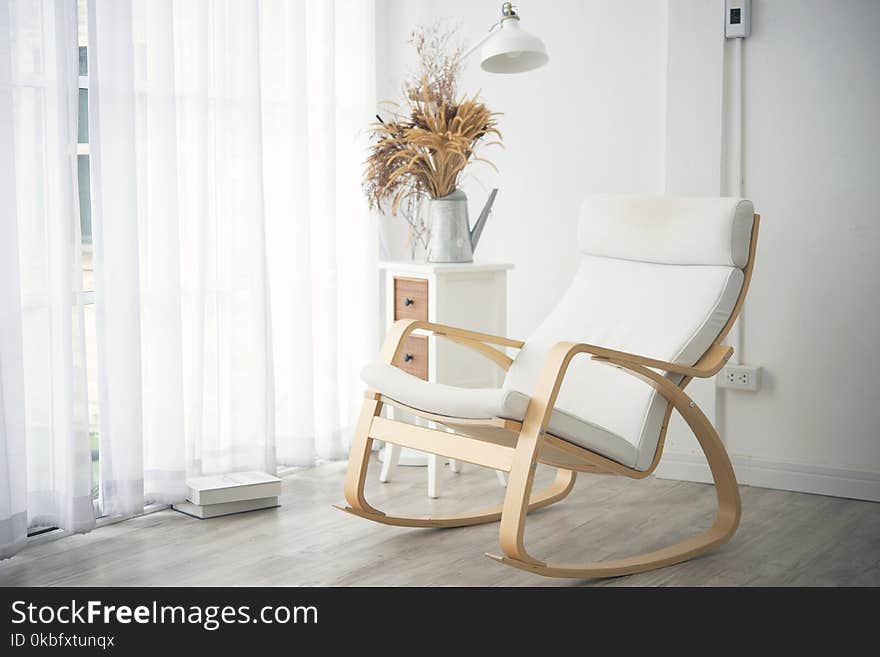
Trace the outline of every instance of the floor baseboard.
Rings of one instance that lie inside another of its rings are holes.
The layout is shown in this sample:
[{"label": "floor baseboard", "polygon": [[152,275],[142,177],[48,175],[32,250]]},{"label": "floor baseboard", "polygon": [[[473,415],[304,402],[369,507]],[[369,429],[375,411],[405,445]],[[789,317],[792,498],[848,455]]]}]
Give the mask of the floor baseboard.
[{"label": "floor baseboard", "polygon": [[[880,473],[828,467],[734,455],[731,459],[739,484],[871,501],[880,501]],[[666,452],[654,473],[660,478],[707,483],[713,482],[708,466],[702,455]]]}]

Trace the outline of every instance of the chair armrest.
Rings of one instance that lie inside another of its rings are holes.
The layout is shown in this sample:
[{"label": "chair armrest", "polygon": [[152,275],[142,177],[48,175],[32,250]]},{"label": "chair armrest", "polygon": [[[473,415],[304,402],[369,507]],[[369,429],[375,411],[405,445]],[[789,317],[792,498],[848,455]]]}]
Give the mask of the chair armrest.
[{"label": "chair armrest", "polygon": [[604,361],[620,367],[653,387],[678,408],[686,401],[690,404],[690,398],[686,396],[680,388],[654,370],[663,370],[688,376],[708,377],[720,370],[734,351],[730,346],[713,345],[695,365],[690,367],[653,359],[638,355],[583,343],[559,342],[552,347],[546,358],[523,423],[523,435],[537,436],[544,431],[571,360],[577,355],[583,353],[591,354],[593,360]]},{"label": "chair armrest", "polygon": [[396,321],[388,330],[380,355],[381,361],[392,365],[403,347],[403,343],[410,334],[417,330],[424,330],[450,339],[475,350],[495,362],[504,369],[508,368],[512,361],[504,352],[488,345],[499,345],[505,347],[522,348],[524,342],[505,337],[482,333],[435,323],[404,319]]},{"label": "chair armrest", "polygon": [[705,378],[713,376],[726,364],[733,352],[733,348],[725,345],[712,345],[694,366],[687,366],[654,359],[635,354],[585,344],[579,346],[583,352],[592,354],[592,359],[609,362],[615,364],[624,363],[633,364],[692,377]]}]

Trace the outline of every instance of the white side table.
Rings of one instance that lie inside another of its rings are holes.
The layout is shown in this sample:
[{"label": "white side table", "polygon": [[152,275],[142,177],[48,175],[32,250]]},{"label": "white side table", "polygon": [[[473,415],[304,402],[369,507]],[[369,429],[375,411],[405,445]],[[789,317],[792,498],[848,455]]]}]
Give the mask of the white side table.
[{"label": "white side table", "polygon": [[[507,273],[514,265],[506,263],[435,263],[396,261],[379,263],[379,268],[385,272],[386,305],[386,329],[398,319],[415,319],[454,326],[495,335],[507,335]],[[490,361],[475,356],[473,351],[459,344],[416,331],[408,339],[400,361],[396,365],[409,373],[429,381],[463,387],[497,387],[503,382],[504,372]],[[428,496],[434,498],[439,496],[438,456],[387,444],[380,456],[383,463],[379,481],[388,482],[396,465],[428,466]],[[458,464],[450,460],[452,471],[458,472]],[[393,418],[396,409],[385,407]],[[498,479],[503,482],[503,473]]]}]

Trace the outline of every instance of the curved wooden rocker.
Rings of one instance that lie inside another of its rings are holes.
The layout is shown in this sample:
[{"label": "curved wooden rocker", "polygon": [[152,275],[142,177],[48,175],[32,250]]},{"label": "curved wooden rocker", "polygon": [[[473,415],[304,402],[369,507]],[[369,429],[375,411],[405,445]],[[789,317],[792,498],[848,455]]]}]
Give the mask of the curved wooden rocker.
[{"label": "curved wooden rocker", "polygon": [[[520,495],[527,495],[532,486],[534,454],[542,439],[544,426],[555,401],[566,369],[572,358],[579,353],[594,353],[591,345],[560,343],[552,351],[545,370],[545,376],[534,399],[547,400],[528,412],[521,437],[522,450],[510,473],[501,524],[500,541],[504,556],[487,553],[488,557],[505,564],[546,576],[574,578],[610,577],[636,573],[679,563],[709,551],[729,540],[737,529],[741,515],[741,503],[735,475],[725,449],[712,425],[699,408],[682,389],[692,378],[687,376],[679,387],[658,373],[632,361],[607,357],[592,356],[625,369],[655,388],[669,401],[664,433],[672,407],[678,411],[694,433],[708,461],[715,485],[718,505],[714,523],[704,532],[668,547],[628,558],[583,564],[548,564],[532,557],[525,548],[523,539],[527,511],[520,503]],[[634,478],[642,478],[651,473],[659,462],[661,443],[651,467],[644,472],[618,466],[616,473]],[[728,348],[720,360],[710,370],[717,372],[729,358],[733,350]]]},{"label": "curved wooden rocker", "polygon": [[[450,514],[417,517],[397,516],[388,515],[371,507],[369,511],[358,506],[356,501],[356,506],[347,506],[333,505],[338,509],[354,515],[386,525],[419,528],[452,528],[497,522],[501,519],[503,505],[492,506],[472,513]],[[547,488],[531,497],[528,506],[528,511],[533,511],[550,505],[566,497],[573,489],[576,477],[576,472],[558,469],[556,478]]]},{"label": "curved wooden rocker", "polygon": [[[346,512],[383,524],[411,527],[456,527],[500,521],[500,545],[503,555],[486,554],[498,562],[544,576],[576,578],[610,577],[631,574],[679,563],[712,550],[732,538],[741,518],[741,503],[735,475],[725,449],[714,427],[684,389],[694,377],[712,377],[726,364],[734,350],[721,344],[740,312],[751,280],[760,216],[754,214],[742,286],[727,321],[703,356],[691,367],[583,343],[559,342],[547,354],[539,380],[522,423],[499,418],[479,420],[438,416],[407,406],[373,391],[367,393],[355,433],[345,483]],[[599,472],[641,479],[652,473],[660,460],[672,409],[678,411],[696,437],[708,461],[717,493],[717,511],[712,525],[703,532],[668,547],[625,558],[580,564],[549,564],[530,555],[523,543],[527,513],[563,500],[573,488],[577,472]],[[668,402],[651,466],[642,470],[632,468],[546,432],[565,375],[573,358],[583,354],[619,369],[653,387]],[[503,505],[467,514],[420,517],[390,516],[370,506],[364,498],[364,481],[374,438],[510,473]],[[381,353],[382,362],[392,363],[410,332],[423,331],[457,341],[507,369],[513,361],[496,346],[520,349],[524,342],[425,322],[401,320],[390,329]],[[392,404],[453,429],[453,434],[380,417],[382,404]],[[538,462],[557,467],[556,479],[544,492],[531,493]]]}]

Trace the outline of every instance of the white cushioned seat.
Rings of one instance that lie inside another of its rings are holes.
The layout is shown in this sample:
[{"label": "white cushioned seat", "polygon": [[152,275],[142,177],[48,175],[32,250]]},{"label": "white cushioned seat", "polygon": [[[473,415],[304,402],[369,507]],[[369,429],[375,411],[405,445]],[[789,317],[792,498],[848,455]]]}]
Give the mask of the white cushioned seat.
[{"label": "white cushioned seat", "polygon": [[[388,364],[374,363],[362,369],[361,377],[373,389],[412,408],[451,418],[489,419],[498,417],[518,421],[524,420],[530,397],[520,391],[502,388],[466,388],[430,383]],[[554,409],[548,424],[548,432],[576,444],[587,445],[596,452],[631,467],[636,463],[638,455],[637,450],[630,442],[600,427],[559,409]]]},{"label": "white cushioned seat", "polygon": [[[387,365],[370,365],[362,372],[369,386],[411,407],[449,417],[522,419],[550,348],[560,341],[582,342],[687,366],[695,364],[717,338],[730,316],[743,284],[742,268],[747,263],[754,212],[751,201],[735,198],[645,198],[598,196],[586,200],[582,207],[579,228],[580,263],[576,276],[553,310],[519,351],[500,389],[463,389],[424,382]],[[548,432],[641,471],[647,469],[655,456],[667,403],[653,388],[626,372],[582,355],[571,361],[548,426]]]}]

